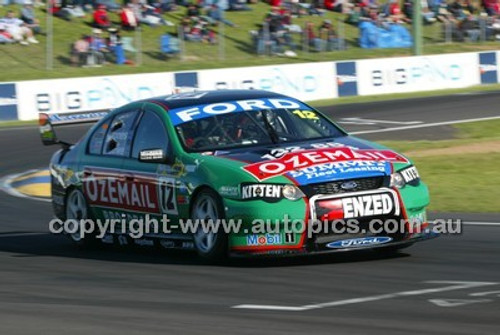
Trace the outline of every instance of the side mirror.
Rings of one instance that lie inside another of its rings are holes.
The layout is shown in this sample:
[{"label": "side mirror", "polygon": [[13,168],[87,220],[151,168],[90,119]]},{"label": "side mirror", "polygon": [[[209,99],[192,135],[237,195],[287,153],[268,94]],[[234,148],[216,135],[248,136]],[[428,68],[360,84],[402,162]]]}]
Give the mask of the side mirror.
[{"label": "side mirror", "polygon": [[42,142],[44,145],[48,145],[59,144],[60,142],[57,138],[53,127],[50,121],[49,116],[49,115],[44,113],[40,113],[39,116],[39,129],[41,137]]},{"label": "side mirror", "polygon": [[140,151],[138,160],[141,162],[154,163],[170,164],[171,158],[170,160],[166,153],[163,149],[146,149]]}]

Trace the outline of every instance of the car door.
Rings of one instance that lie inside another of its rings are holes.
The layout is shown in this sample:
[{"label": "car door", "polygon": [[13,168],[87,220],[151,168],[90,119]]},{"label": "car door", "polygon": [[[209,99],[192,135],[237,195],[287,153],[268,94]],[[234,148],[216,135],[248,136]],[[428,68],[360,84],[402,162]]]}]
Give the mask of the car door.
[{"label": "car door", "polygon": [[132,178],[131,174],[126,173],[122,168],[125,157],[129,156],[136,123],[141,112],[139,108],[130,108],[122,111],[104,120],[94,131],[88,141],[85,157],[82,161],[81,169],[83,174],[83,191],[95,218],[106,219],[121,219],[129,213],[128,209],[133,209],[136,202],[131,188],[129,184]]},{"label": "car door", "polygon": [[[138,123],[134,135],[130,157],[124,159],[124,168],[134,172],[133,179],[138,188],[145,188],[147,196],[147,207],[144,212],[155,216],[156,219],[161,221],[164,216],[171,221],[177,221],[178,217],[178,211],[176,199],[176,180],[174,176],[161,172],[171,170],[171,164],[166,162],[172,162],[169,139],[164,121],[162,119],[158,113],[162,112],[146,105]],[[162,161],[149,162],[140,158],[141,152],[148,151],[158,151],[160,149],[166,158]],[[162,230],[157,229],[156,231],[150,230],[149,233],[162,233]]]}]

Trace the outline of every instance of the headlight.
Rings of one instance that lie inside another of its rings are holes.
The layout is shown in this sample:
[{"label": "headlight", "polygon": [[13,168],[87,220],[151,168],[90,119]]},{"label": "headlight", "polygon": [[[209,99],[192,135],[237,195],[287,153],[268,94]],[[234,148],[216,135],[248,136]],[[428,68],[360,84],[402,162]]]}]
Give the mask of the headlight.
[{"label": "headlight", "polygon": [[411,166],[401,170],[392,174],[390,184],[391,187],[401,188],[408,184],[415,186],[419,185],[420,178],[417,170],[415,166]]},{"label": "headlight", "polygon": [[249,183],[245,183],[241,185],[241,192],[240,192],[242,200],[263,200],[267,202],[275,202],[281,199],[285,198],[294,201],[299,199],[305,196],[301,190],[297,187],[293,185],[273,184],[265,184],[261,183],[257,184]]},{"label": "headlight", "polygon": [[391,174],[390,186],[393,187],[400,188],[404,187],[406,183],[404,177],[398,172]]},{"label": "headlight", "polygon": [[297,200],[305,196],[303,192],[298,188],[296,186],[290,185],[285,185],[282,190],[282,196],[290,200]]}]

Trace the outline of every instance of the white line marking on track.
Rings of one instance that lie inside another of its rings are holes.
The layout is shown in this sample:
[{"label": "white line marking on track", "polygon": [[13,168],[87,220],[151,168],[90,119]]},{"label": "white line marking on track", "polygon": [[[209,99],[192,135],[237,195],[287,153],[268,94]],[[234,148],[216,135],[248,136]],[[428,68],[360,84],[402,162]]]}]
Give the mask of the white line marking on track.
[{"label": "white line marking on track", "polygon": [[[470,221],[466,221],[462,220],[461,224],[463,225],[480,226],[500,226],[500,222],[488,222]],[[433,223],[437,220],[433,220],[429,222],[432,223]],[[444,220],[446,220],[445,218]]]},{"label": "white line marking on track", "polygon": [[351,135],[358,135],[363,134],[378,133],[396,131],[413,129],[439,126],[456,124],[463,123],[482,121],[500,119],[500,116],[492,116],[494,117],[489,117],[469,119],[455,120],[447,121],[432,123],[420,124],[389,128],[370,130],[362,131],[350,132]]},{"label": "white line marking on track", "polygon": [[452,285],[441,287],[417,290],[405,291],[380,295],[341,300],[317,304],[298,306],[259,305],[249,304],[244,304],[232,306],[231,308],[240,309],[269,310],[284,311],[303,311],[330,307],[334,307],[346,305],[377,301],[395,298],[407,296],[415,296],[434,293],[478,287],[499,284],[495,282],[481,282],[459,281],[427,281],[424,283],[437,284],[450,284]]},{"label": "white line marking on track", "polygon": [[461,224],[468,225],[486,226],[500,226],[500,223],[498,222],[477,222],[469,221],[465,221]]},{"label": "white line marking on track", "polygon": [[489,291],[485,292],[479,292],[468,294],[471,296],[481,296],[492,295],[496,295],[494,294],[498,295],[499,298],[500,296],[500,291]]},{"label": "white line marking on track", "polygon": [[420,124],[424,122],[422,121],[398,121],[388,120],[368,119],[356,117],[352,117],[350,118],[342,118],[339,122],[339,123],[348,124],[369,125],[380,124],[387,124],[408,125]]},{"label": "white line marking on track", "polygon": [[434,304],[439,307],[455,307],[467,305],[477,303],[484,303],[494,301],[490,299],[436,299],[428,299],[429,302]]}]

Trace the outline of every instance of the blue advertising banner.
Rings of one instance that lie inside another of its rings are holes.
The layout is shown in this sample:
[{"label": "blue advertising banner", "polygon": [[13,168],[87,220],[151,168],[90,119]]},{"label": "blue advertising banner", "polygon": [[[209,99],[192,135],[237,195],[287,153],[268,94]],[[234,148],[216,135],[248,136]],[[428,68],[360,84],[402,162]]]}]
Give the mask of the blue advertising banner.
[{"label": "blue advertising banner", "polygon": [[356,62],[349,61],[349,62],[336,62],[336,69],[338,93],[338,97],[347,96],[354,96],[358,95],[358,89],[356,69]]},{"label": "blue advertising banner", "polygon": [[479,62],[480,68],[481,84],[490,84],[498,82],[497,71],[497,65],[496,52],[486,52],[482,53],[479,53]]},{"label": "blue advertising banner", "polygon": [[0,86],[0,121],[13,120],[17,120],[18,118],[17,106],[16,85],[13,83],[5,83],[7,84],[2,83]]}]

